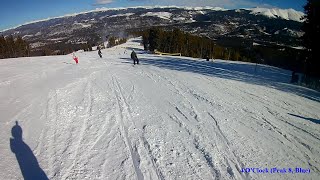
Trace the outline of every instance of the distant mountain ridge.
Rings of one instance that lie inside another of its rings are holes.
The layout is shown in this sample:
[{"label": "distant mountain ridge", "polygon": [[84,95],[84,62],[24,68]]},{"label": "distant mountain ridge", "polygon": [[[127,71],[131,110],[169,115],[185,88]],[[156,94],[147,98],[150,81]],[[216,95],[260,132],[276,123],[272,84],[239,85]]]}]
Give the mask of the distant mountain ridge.
[{"label": "distant mountain ridge", "polygon": [[112,35],[123,36],[128,31],[135,31],[149,28],[152,26],[160,26],[168,29],[177,28],[190,33],[208,37],[212,39],[216,39],[233,37],[250,39],[260,43],[265,42],[295,46],[300,46],[300,42],[299,38],[303,33],[301,30],[301,18],[305,14],[291,9],[279,9],[257,8],[229,10],[217,7],[195,7],[158,6],[154,7],[140,7],[118,8],[103,8],[90,11],[66,15],[27,23],[18,27],[0,32],[0,34],[5,36],[9,35],[20,36],[31,43],[32,48],[39,48],[51,44],[77,44],[97,42],[105,40],[107,35]]},{"label": "distant mountain ridge", "polygon": [[[62,15],[64,16],[51,17],[43,19],[31,21],[14,27],[2,30],[0,30],[0,32],[2,32],[17,28],[21,26],[30,24],[49,20],[54,19],[75,16],[82,14],[97,12],[100,12],[114,10],[123,10],[131,8],[143,8],[147,9],[162,8],[178,8],[190,10],[206,10],[211,9],[209,10],[223,11],[228,10],[220,7],[191,7],[171,6],[136,6],[138,7],[118,8],[98,8],[94,10],[77,13]],[[259,15],[259,14],[264,15],[268,17],[275,18],[282,18],[287,20],[291,20],[295,21],[302,22],[301,18],[304,16],[304,13],[293,9],[289,9],[269,8],[261,8],[257,7],[255,8],[247,8],[247,10],[251,10],[253,15],[254,14]]]}]

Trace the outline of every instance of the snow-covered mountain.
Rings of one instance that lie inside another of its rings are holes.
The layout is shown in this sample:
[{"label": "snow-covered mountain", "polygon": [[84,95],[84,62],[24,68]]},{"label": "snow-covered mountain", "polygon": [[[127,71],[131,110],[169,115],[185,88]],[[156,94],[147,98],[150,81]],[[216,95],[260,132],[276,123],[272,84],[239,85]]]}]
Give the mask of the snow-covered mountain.
[{"label": "snow-covered mountain", "polygon": [[253,14],[260,15],[264,15],[271,18],[280,18],[288,20],[298,21],[299,22],[303,22],[302,18],[304,15],[304,13],[299,11],[297,11],[293,9],[288,9],[270,8],[255,8],[251,9],[248,9],[252,11],[251,13]]},{"label": "snow-covered mountain", "polygon": [[[299,38],[302,35],[300,17],[304,14],[293,10],[270,9],[262,8],[246,9],[228,10],[220,8],[202,7],[176,7],[141,7],[109,9],[104,8],[91,11],[42,20],[22,25],[13,29],[1,32],[2,35],[20,35],[25,39],[32,43],[32,47],[40,48],[46,45],[54,45],[61,48],[61,44],[78,44],[90,42],[104,41],[106,36],[111,34],[123,36],[128,31],[136,31],[148,28],[152,26],[160,26],[170,29],[175,27],[194,34],[210,37],[212,39],[218,39],[228,37],[233,37],[249,39],[255,41],[259,41],[259,43],[266,42],[295,46],[301,46]],[[297,33],[276,33],[284,29]]]},{"label": "snow-covered mountain", "polygon": [[[290,84],[291,71],[268,66],[239,62],[216,60],[212,62],[184,57],[160,56],[142,53],[141,39],[133,39],[125,44],[108,49],[102,50],[103,58],[99,57],[96,51],[75,53],[79,58],[79,64],[73,64],[72,55],[32,57],[0,60],[0,156],[0,179],[50,179],[54,180],[67,179],[150,179],[154,180],[173,179],[181,180],[190,179],[206,180],[211,179],[315,179],[319,178],[320,144],[320,93]],[[133,66],[130,57],[131,49],[135,49],[140,59],[140,65]],[[264,172],[247,172],[241,172],[246,168],[259,168]],[[274,168],[278,168],[276,172],[270,172]]]},{"label": "snow-covered mountain", "polygon": [[[304,15],[304,13],[293,9],[289,9],[269,8],[260,8],[256,7],[258,8],[248,8],[247,10],[253,11],[252,12],[252,14],[263,15],[274,18],[279,18],[301,22],[302,22],[302,19],[301,19]],[[69,17],[76,16],[81,14],[85,14],[97,12],[101,12],[115,10],[122,10],[131,9],[129,8],[97,8],[97,9],[89,11],[71,14],[67,14],[67,15],[49,18],[28,22],[9,29],[2,30],[2,32],[5,31],[17,28],[21,26],[35,23],[40,22],[47,21],[53,19]],[[154,6],[150,7],[144,6],[140,6],[142,7],[131,7],[134,8],[141,8],[148,9],[161,8],[165,9],[170,8],[174,8],[190,10],[199,10],[197,11],[206,10],[224,11],[228,10],[223,8],[217,7],[188,7],[168,6]],[[132,16],[134,14],[128,13]],[[115,15],[113,16],[117,16],[119,15]]]}]

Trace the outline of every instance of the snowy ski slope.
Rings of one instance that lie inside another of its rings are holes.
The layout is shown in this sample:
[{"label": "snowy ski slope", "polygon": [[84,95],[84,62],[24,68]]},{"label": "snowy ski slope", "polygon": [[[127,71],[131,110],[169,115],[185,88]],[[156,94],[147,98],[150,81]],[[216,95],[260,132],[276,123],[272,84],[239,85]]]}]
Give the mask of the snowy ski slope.
[{"label": "snowy ski slope", "polygon": [[[289,84],[291,72],[268,66],[257,66],[252,64],[217,60],[213,62],[183,57],[157,56],[143,53],[138,39],[132,39],[128,43],[102,51],[103,59],[99,58],[97,52],[78,52],[79,64],[75,65],[70,55],[62,56],[34,57],[0,60],[0,180],[23,179],[22,171],[28,171],[37,174],[43,171],[49,179],[137,179],[141,180],[162,179],[317,179],[320,175],[320,93],[308,89]],[[284,169],[297,168],[310,169],[310,173],[243,173],[241,168]],[[12,133],[16,120],[21,127],[23,140],[19,144]],[[129,58],[133,47],[137,52],[142,65],[133,66]],[[10,150],[15,149],[17,156]]]}]

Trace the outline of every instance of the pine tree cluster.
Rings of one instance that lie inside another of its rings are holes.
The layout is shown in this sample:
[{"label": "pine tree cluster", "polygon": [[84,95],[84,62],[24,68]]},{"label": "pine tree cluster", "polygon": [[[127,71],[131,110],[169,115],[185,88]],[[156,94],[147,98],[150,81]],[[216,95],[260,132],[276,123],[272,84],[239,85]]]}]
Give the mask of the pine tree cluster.
[{"label": "pine tree cluster", "polygon": [[308,75],[320,77],[320,48],[319,44],[320,34],[320,1],[318,0],[308,0],[305,6],[304,7],[305,13],[304,20],[303,29],[305,33],[303,37],[304,44],[307,49],[308,53],[308,54],[306,62],[306,72]]},{"label": "pine tree cluster", "polygon": [[85,51],[92,51],[92,45],[89,43],[84,44],[82,45],[82,49]]},{"label": "pine tree cluster", "polygon": [[29,56],[30,54],[30,48],[28,43],[19,36],[16,38],[15,38],[11,35],[5,38],[4,36],[0,36],[0,59],[9,58],[22,57]]},{"label": "pine tree cluster", "polygon": [[125,38],[119,38],[112,36],[110,37],[109,37],[108,41],[108,45],[109,49],[111,47],[113,47],[117,45],[123,44],[127,42],[127,39]]},{"label": "pine tree cluster", "polygon": [[144,31],[139,35],[142,35],[144,48],[146,50],[155,51],[155,50],[168,53],[180,53],[184,56],[198,58],[222,59],[240,60],[241,56],[239,51],[233,48],[226,48],[218,45],[214,43],[214,41],[206,37],[202,37],[189,34],[178,29],[174,29],[170,31],[166,31],[157,27],[155,27]]},{"label": "pine tree cluster", "polygon": [[252,39],[226,38],[220,39],[219,41],[215,41],[208,38],[190,34],[177,29],[169,30],[166,31],[158,27],[153,27],[153,28],[138,32],[131,33],[136,36],[142,36],[142,42],[145,50],[154,51],[155,50],[166,53],[180,53],[184,56],[197,58],[210,59],[217,59],[241,61],[254,63],[265,64],[299,72],[303,72],[304,66],[304,58],[307,52],[303,49],[300,50],[278,45],[258,45],[254,46]]}]

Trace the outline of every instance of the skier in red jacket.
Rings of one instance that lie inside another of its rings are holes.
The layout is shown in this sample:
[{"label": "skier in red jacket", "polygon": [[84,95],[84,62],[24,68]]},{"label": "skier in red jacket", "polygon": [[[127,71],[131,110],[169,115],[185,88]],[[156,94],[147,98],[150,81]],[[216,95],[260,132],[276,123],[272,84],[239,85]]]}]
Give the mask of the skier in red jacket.
[{"label": "skier in red jacket", "polygon": [[76,63],[77,65],[78,63],[78,58],[75,54],[74,52],[73,54],[73,58]]}]

